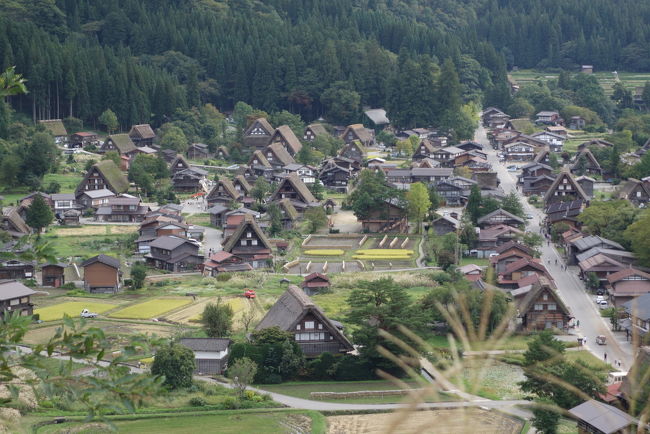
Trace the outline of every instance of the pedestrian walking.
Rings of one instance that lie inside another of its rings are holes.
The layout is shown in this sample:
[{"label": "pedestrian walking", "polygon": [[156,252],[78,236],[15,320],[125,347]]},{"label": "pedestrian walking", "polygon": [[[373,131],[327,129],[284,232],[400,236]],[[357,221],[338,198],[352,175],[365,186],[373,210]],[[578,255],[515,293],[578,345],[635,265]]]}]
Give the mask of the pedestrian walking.
[{"label": "pedestrian walking", "polygon": [[583,346],[586,345],[587,341],[587,338],[585,337],[583,337]]},{"label": "pedestrian walking", "polygon": [[580,321],[578,319],[577,321],[577,327],[581,326],[580,325]]},{"label": "pedestrian walking", "polygon": [[606,363],[607,359],[607,353],[604,353],[604,360]]},{"label": "pedestrian walking", "polygon": [[556,258],[555,260],[555,264],[556,266],[558,262]]}]

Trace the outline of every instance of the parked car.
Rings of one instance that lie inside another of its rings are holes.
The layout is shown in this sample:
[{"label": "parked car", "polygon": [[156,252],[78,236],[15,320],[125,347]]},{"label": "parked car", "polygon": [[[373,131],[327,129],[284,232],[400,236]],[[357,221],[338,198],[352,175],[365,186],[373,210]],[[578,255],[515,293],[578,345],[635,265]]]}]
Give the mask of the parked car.
[{"label": "parked car", "polygon": [[513,165],[510,166],[508,166],[507,169],[509,172],[516,172],[518,169],[518,167]]},{"label": "parked car", "polygon": [[526,219],[527,219],[531,220],[535,218],[534,217],[533,215],[529,213],[530,214],[526,214]]},{"label": "parked car", "polygon": [[597,295],[596,300],[597,304],[598,303],[602,301],[605,301],[605,299],[604,295]]},{"label": "parked car", "polygon": [[608,302],[605,300],[600,300],[602,301],[598,301],[597,304],[600,309],[604,309],[608,308]]}]

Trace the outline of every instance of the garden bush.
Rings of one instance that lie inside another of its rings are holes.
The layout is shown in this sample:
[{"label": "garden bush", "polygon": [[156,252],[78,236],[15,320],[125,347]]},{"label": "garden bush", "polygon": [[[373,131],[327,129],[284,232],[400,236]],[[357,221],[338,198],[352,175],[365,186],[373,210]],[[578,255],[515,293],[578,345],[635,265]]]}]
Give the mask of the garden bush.
[{"label": "garden bush", "polygon": [[232,274],[230,273],[220,273],[216,275],[216,280],[220,282],[224,282],[228,281],[232,278]]},{"label": "garden bush", "polygon": [[227,396],[222,402],[223,407],[228,410],[232,410],[240,408],[241,404],[237,398],[231,396]]},{"label": "garden bush", "polygon": [[207,405],[207,401],[201,397],[194,397],[189,400],[189,405],[193,407],[203,407]]}]

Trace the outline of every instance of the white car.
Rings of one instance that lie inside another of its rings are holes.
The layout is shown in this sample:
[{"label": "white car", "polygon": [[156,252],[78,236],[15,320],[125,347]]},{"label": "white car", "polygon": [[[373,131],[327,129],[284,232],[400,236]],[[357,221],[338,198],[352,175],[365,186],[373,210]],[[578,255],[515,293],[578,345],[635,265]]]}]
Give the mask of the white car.
[{"label": "white car", "polygon": [[602,301],[605,301],[605,297],[602,295],[597,295],[596,299],[596,303],[598,303]]},{"label": "white car", "polygon": [[81,317],[84,318],[95,318],[99,315],[97,313],[91,312],[87,309],[83,309],[81,313]]},{"label": "white car", "polygon": [[597,304],[600,309],[604,309],[608,308],[608,302],[605,300],[600,300],[602,301],[598,301]]}]

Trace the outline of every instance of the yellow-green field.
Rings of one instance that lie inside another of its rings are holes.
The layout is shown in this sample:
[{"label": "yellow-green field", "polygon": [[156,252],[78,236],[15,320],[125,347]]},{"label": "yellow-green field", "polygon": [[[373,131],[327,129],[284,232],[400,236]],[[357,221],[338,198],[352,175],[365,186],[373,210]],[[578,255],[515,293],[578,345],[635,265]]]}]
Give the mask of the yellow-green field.
[{"label": "yellow-green field", "polygon": [[190,303],[191,299],[167,298],[162,298],[158,299],[153,299],[121,309],[111,314],[110,317],[117,318],[148,319],[157,317],[165,313]]},{"label": "yellow-green field", "polygon": [[372,260],[389,260],[393,259],[400,260],[407,260],[411,258],[413,254],[413,250],[401,249],[360,249],[355,252],[357,254],[353,255],[353,259]]},{"label": "yellow-green field", "polygon": [[[627,89],[632,89],[644,86],[645,82],[650,80],[650,74],[646,73],[640,73],[618,72],[616,76],[612,71],[596,71],[593,75],[595,76],[607,95],[611,95],[613,92],[612,88],[617,79],[620,80]],[[521,86],[541,81],[545,82],[551,80],[557,80],[558,72],[546,72],[530,70],[511,71],[510,76]]]},{"label": "yellow-green field", "polygon": [[101,313],[105,312],[116,307],[118,305],[106,303],[90,301],[81,301],[77,302],[67,302],[58,304],[35,310],[34,314],[39,314],[42,321],[53,321],[62,319],[65,313],[71,317],[79,317],[83,309],[88,309],[90,312]]},{"label": "yellow-green field", "polygon": [[306,255],[317,256],[341,256],[345,254],[344,250],[338,249],[314,249],[312,250],[306,250],[305,253]]}]

